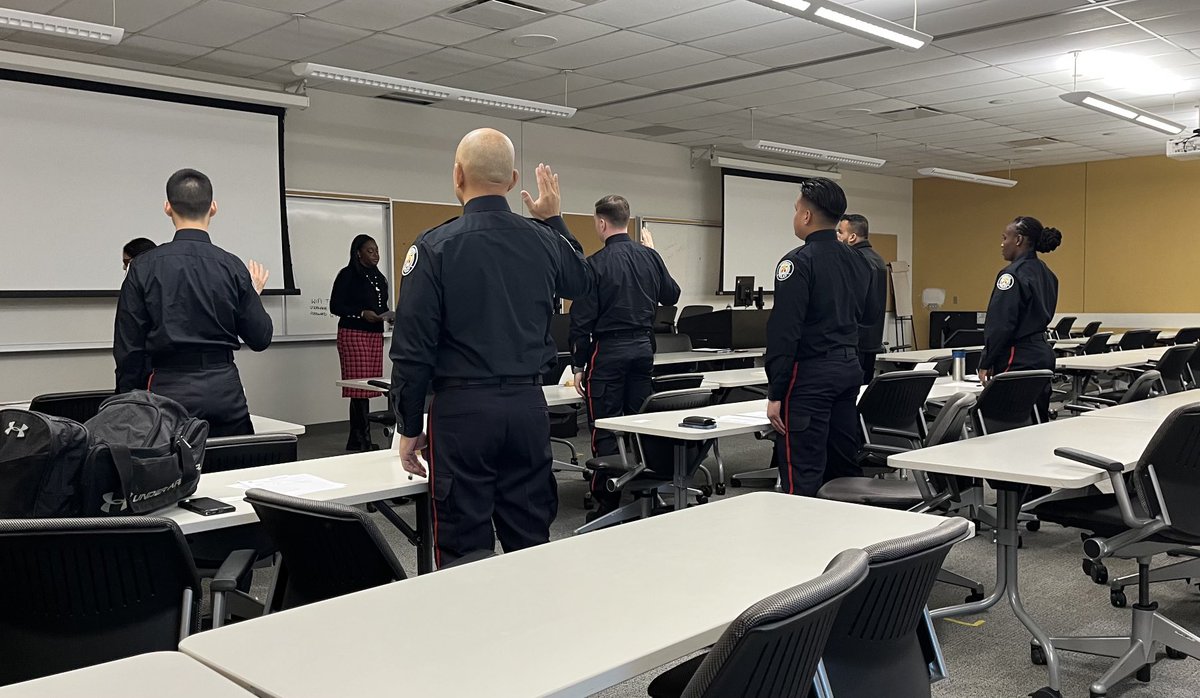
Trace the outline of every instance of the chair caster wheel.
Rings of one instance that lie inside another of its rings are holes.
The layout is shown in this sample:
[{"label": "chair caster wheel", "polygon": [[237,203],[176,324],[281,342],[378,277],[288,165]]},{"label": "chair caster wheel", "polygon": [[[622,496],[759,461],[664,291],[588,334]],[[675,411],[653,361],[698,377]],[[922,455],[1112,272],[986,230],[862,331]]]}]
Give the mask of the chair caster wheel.
[{"label": "chair caster wheel", "polygon": [[1102,563],[1095,563],[1089,575],[1094,583],[1100,585],[1107,584],[1109,577],[1107,567]]},{"label": "chair caster wheel", "polygon": [[1023,536],[1018,535],[1018,543],[1017,548],[1020,549],[1018,550],[1023,549],[1024,545]]},{"label": "chair caster wheel", "polygon": [[584,495],[583,506],[585,510],[590,510],[594,509],[595,505],[594,499],[590,492]]},{"label": "chair caster wheel", "polygon": [[1026,523],[1026,530],[1030,532],[1036,532],[1040,530],[1041,526],[1041,521],[1038,521],[1030,521]]},{"label": "chair caster wheel", "polygon": [[983,592],[974,592],[965,597],[964,603],[975,603],[983,600],[985,596]]},{"label": "chair caster wheel", "polygon": [[1048,687],[1044,687],[1029,695],[1033,698],[1062,698],[1062,694],[1058,691]]},{"label": "chair caster wheel", "polygon": [[1089,691],[1089,698],[1106,698],[1107,693],[1100,693],[1092,691]]},{"label": "chair caster wheel", "polygon": [[1110,593],[1110,602],[1113,607],[1118,608],[1124,608],[1127,606],[1128,602],[1126,595],[1123,590],[1112,590]]},{"label": "chair caster wheel", "polygon": [[726,495],[726,485],[723,483],[718,483],[715,488],[715,493],[718,495]]},{"label": "chair caster wheel", "polygon": [[709,503],[709,497],[702,495],[698,495],[696,499],[697,504],[701,505]]},{"label": "chair caster wheel", "polygon": [[[706,500],[713,495],[713,487],[706,485],[699,487],[702,497]],[[698,501],[700,498],[698,496]]]},{"label": "chair caster wheel", "polygon": [[1039,645],[1031,644],[1030,649],[1030,657],[1031,663],[1037,666],[1042,666],[1046,665],[1047,661],[1043,648]]},{"label": "chair caster wheel", "polygon": [[1166,655],[1169,659],[1176,660],[1181,660],[1186,658],[1190,656],[1183,652],[1174,649],[1170,647],[1166,647]]},{"label": "chair caster wheel", "polygon": [[1142,666],[1135,674],[1137,680],[1143,682],[1151,682],[1151,665],[1147,664]]},{"label": "chair caster wheel", "polygon": [[1090,577],[1094,566],[1094,562],[1090,559],[1084,558],[1081,565],[1083,570],[1084,574]]}]

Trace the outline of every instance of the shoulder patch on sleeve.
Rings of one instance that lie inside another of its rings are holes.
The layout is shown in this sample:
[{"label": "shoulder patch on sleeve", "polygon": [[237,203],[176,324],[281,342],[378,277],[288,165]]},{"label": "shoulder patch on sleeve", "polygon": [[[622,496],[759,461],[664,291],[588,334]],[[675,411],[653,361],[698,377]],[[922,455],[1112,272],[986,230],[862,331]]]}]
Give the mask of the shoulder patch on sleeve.
[{"label": "shoulder patch on sleeve", "polygon": [[785,281],[793,274],[795,267],[794,263],[789,259],[784,259],[778,263],[775,275],[777,281]]},{"label": "shoulder patch on sleeve", "polygon": [[1012,288],[1015,281],[1013,275],[1006,272],[999,276],[996,282],[996,288],[1002,291],[1008,290]]},{"label": "shoulder patch on sleeve", "polygon": [[417,265],[419,255],[418,248],[415,244],[409,248],[404,261],[402,269],[402,276],[406,276],[410,274]]}]

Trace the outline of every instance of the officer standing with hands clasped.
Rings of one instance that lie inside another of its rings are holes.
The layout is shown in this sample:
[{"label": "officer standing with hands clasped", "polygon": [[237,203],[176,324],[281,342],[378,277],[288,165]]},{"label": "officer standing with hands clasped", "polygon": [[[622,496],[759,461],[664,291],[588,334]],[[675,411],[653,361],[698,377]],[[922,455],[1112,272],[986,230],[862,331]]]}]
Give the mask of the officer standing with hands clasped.
[{"label": "officer standing with hands clasped", "polygon": [[[1054,369],[1056,363],[1054,351],[1046,340],[1046,331],[1055,313],[1058,295],[1058,278],[1037,254],[1051,252],[1061,245],[1062,235],[1056,228],[1044,227],[1035,217],[1019,216],[1009,223],[1002,234],[1001,251],[1003,257],[1009,264],[997,275],[987,310],[984,332],[984,348],[977,373],[984,385],[996,374],[1019,370]],[[1049,385],[1037,404],[1040,420],[1048,421],[1051,390]]]},{"label": "officer standing with hands clasped", "polygon": [[[397,414],[401,462],[407,472],[425,477],[426,469],[416,456],[420,451],[428,462],[438,566],[473,552],[494,549],[493,526],[506,553],[546,542],[557,510],[557,489],[552,470],[548,412],[539,378],[556,362],[557,352],[549,331],[555,296],[573,299],[590,293],[593,278],[579,245],[561,219],[558,176],[546,165],[537,166],[538,200],[522,190],[522,198],[536,221],[512,213],[504,196],[518,183],[513,143],[501,132],[485,128],[467,133],[457,148],[453,170],[454,193],[463,206],[462,216],[422,234],[408,251],[403,267],[396,328],[390,353],[393,364],[391,399]],[[427,436],[422,421],[427,390],[433,388]]]},{"label": "officer standing with hands clasped", "polygon": [[863,375],[857,356],[859,325],[872,323],[884,310],[868,293],[871,283],[871,267],[861,254],[838,241],[836,227],[847,206],[844,191],[830,179],[816,178],[802,181],[793,219],[794,234],[806,243],[786,255],[776,267],[774,304],[767,328],[766,369],[768,381],[768,417],[779,436],[775,442],[775,462],[780,472],[782,491],[812,497],[826,480],[862,474],[855,460],[861,442],[856,405],[856,399]]},{"label": "officer standing with hands clasped", "polygon": [[[674,305],[680,297],[680,288],[670,275],[661,257],[653,248],[647,230],[641,244],[634,243],[627,232],[631,206],[624,197],[609,194],[595,204],[594,222],[597,235],[604,241],[604,247],[587,259],[596,276],[594,291],[576,299],[571,306],[569,342],[572,350],[575,388],[585,400],[592,432],[592,449],[594,457],[617,454],[616,438],[611,432],[595,429],[595,420],[637,413],[652,392],[653,348],[652,337],[657,305]],[[598,469],[592,476],[591,492],[599,507],[593,515],[598,516],[617,508],[621,494],[608,492],[603,484],[613,473]]]}]

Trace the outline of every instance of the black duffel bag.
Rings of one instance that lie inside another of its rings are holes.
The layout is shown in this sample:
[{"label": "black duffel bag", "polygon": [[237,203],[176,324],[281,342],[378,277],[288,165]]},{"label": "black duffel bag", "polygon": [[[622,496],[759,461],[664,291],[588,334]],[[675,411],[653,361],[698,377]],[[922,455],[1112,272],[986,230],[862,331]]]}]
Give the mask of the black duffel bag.
[{"label": "black duffel bag", "polygon": [[79,516],[83,507],[79,487],[81,472],[89,452],[89,436],[84,426],[72,420],[18,409],[0,409],[0,518],[30,518]]}]

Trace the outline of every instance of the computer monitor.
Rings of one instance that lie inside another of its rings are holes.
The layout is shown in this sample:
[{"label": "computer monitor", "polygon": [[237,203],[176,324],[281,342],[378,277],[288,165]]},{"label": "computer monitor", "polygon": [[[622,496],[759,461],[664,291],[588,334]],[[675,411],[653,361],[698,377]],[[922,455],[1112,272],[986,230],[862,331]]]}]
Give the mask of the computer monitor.
[{"label": "computer monitor", "polygon": [[752,305],[753,300],[755,276],[736,276],[734,290],[734,307],[748,307]]}]

